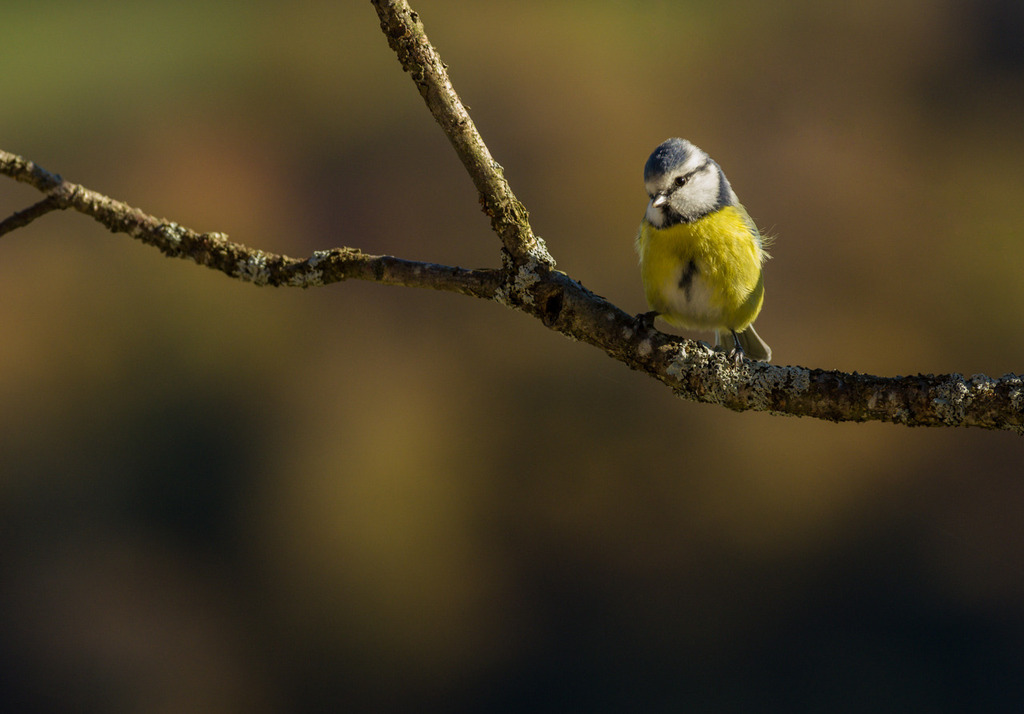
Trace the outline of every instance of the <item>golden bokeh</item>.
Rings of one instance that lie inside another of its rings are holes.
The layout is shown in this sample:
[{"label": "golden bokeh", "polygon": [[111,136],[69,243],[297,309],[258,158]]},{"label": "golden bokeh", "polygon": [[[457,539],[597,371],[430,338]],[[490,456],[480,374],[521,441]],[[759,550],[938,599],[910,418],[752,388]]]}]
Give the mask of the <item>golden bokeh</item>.
[{"label": "golden bokeh", "polygon": [[[887,695],[921,712],[935,703],[1019,701],[1024,542],[1021,439],[1011,434],[815,422],[678,401],[662,386],[501,306],[447,294],[349,282],[307,292],[255,287],[161,254],[75,214],[50,215],[0,240],[0,521],[0,656],[12,666],[0,694],[12,706],[48,697],[53,711],[415,711],[826,710],[877,711]],[[1016,372],[1024,365],[1024,245],[1018,212],[1024,201],[1024,17],[1012,2],[719,3],[715,2],[413,2],[479,128],[562,270],[631,313],[645,309],[632,242],[646,203],[641,177],[647,154],[667,136],[686,136],[719,161],[752,216],[775,238],[758,329],[781,363],[879,374]],[[499,249],[470,181],[385,42],[369,2],[188,2],[10,3],[0,10],[0,145],[76,182],[200,231],[223,231],[238,243],[295,256],[339,246],[473,268],[500,265]],[[0,217],[38,200],[27,187],[0,181]]]}]

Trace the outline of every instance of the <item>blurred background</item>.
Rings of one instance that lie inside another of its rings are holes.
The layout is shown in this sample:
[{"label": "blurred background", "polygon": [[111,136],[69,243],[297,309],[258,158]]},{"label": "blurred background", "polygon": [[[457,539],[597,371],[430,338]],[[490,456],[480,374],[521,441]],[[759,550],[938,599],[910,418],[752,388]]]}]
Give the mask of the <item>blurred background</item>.
[{"label": "blurred background", "polygon": [[[72,213],[48,216],[0,241],[0,709],[43,712],[1020,711],[1024,704],[1024,445],[1007,433],[816,422],[682,402],[661,385],[498,305],[459,296],[355,282],[306,291],[255,287],[174,259]],[[756,221],[776,238],[759,329],[780,363],[891,375],[924,372],[1000,375],[1024,369],[1021,206],[1024,202],[1024,6],[1015,0],[791,2],[414,1],[483,135],[563,270],[631,313],[645,309],[632,242],[646,203],[641,166],[665,137],[683,135],[715,156]],[[341,245],[471,268],[499,266],[499,251],[470,181],[384,40],[369,2],[6,2],[0,10],[0,145],[64,177],[200,231],[224,231],[239,243],[296,256]],[[0,217],[39,200],[32,188],[0,180]]]}]

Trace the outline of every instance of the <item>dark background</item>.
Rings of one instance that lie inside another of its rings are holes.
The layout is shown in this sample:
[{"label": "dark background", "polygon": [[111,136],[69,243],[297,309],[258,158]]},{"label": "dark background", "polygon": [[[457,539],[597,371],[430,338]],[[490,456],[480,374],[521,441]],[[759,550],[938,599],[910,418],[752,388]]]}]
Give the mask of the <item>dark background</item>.
[{"label": "dark background", "polygon": [[[161,254],[78,215],[60,213],[0,239],[0,697],[4,709],[45,712],[588,711],[796,712],[1019,711],[1024,707],[1024,446],[1014,434],[815,422],[681,402],[661,385],[498,305],[452,295],[354,282],[310,291],[257,288]],[[719,160],[753,217],[776,238],[759,329],[780,363],[883,374],[1012,372],[1024,369],[1021,206],[1024,202],[1024,11],[1013,1],[782,2],[415,2],[480,130],[563,270],[628,311],[645,310],[632,241],[645,206],[641,166],[665,137],[686,136]],[[385,42],[369,2],[175,2],[6,2],[0,10],[0,146],[89,187],[200,231],[223,231],[243,244],[296,256],[341,245],[460,266],[498,266],[499,251],[469,180]],[[2,216],[38,200],[33,189],[0,181]]]}]

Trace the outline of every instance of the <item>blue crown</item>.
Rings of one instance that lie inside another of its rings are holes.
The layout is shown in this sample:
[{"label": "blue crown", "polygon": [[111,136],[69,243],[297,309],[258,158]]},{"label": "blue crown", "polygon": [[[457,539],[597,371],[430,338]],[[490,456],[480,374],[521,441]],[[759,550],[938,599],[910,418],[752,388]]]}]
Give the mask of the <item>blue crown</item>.
[{"label": "blue crown", "polygon": [[650,181],[654,177],[663,175],[673,168],[682,164],[688,159],[694,147],[687,141],[680,138],[671,138],[659,145],[650,156],[644,167],[644,182]]}]

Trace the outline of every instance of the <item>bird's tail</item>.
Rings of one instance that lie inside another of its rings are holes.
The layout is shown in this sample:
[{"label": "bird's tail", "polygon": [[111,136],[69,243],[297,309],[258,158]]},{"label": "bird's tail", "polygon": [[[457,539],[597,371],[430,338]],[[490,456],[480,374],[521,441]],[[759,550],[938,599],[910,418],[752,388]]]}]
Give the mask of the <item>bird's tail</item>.
[{"label": "bird's tail", "polygon": [[[739,345],[743,352],[749,359],[761,361],[771,361],[771,348],[759,337],[752,324],[745,329],[737,334]],[[729,331],[716,332],[716,344],[720,344],[725,351],[732,352],[736,346],[736,342],[733,338],[733,333]]]}]

